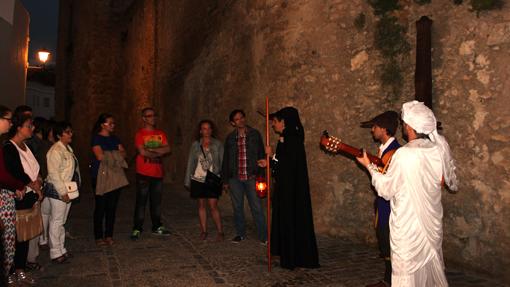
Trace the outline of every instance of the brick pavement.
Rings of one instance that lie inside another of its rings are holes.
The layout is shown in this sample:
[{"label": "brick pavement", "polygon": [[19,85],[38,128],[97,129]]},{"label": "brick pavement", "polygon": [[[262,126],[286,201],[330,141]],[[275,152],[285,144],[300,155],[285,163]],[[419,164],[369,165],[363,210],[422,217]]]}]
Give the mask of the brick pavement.
[{"label": "brick pavement", "polygon": [[[39,260],[44,267],[43,271],[34,273],[39,280],[39,286],[66,287],[83,286],[268,286],[361,286],[378,281],[383,275],[383,263],[378,257],[378,253],[375,247],[354,243],[346,239],[332,238],[318,236],[321,268],[313,270],[300,269],[293,271],[284,270],[278,267],[277,260],[274,260],[271,274],[267,272],[266,248],[256,240],[255,230],[248,210],[246,210],[248,222],[248,239],[240,244],[232,244],[228,239],[234,236],[230,198],[224,196],[219,202],[225,226],[226,240],[222,242],[213,242],[216,235],[212,221],[209,222],[209,235],[211,239],[204,242],[198,239],[199,231],[195,202],[189,198],[183,188],[173,188],[166,186],[171,192],[165,194],[163,212],[165,222],[174,234],[169,237],[158,237],[145,232],[139,241],[133,242],[129,239],[134,201],[134,189],[130,188],[124,191],[120,199],[115,234],[115,245],[110,247],[96,247],[92,235],[92,216],[93,200],[91,195],[83,194],[80,202],[72,207],[70,217],[71,233],[78,238],[67,241],[67,246],[74,256],[69,263],[59,265],[50,263],[47,251],[42,251]],[[506,286],[491,281],[487,278],[449,268],[447,274],[451,286]],[[145,228],[150,230],[150,219],[146,218]]]}]

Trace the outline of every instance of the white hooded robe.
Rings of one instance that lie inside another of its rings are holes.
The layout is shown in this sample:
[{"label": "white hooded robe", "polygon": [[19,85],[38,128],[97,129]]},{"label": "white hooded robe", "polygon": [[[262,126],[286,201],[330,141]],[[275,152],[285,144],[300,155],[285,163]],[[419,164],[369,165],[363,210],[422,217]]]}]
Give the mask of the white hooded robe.
[{"label": "white hooded robe", "polygon": [[442,225],[443,210],[441,200],[441,182],[443,174],[443,165],[440,148],[428,139],[415,139],[402,147],[395,152],[386,174],[382,174],[372,167],[368,169],[372,176],[372,183],[380,196],[391,202],[391,213],[389,222],[390,230],[392,274],[392,287],[409,286],[415,286],[419,287],[428,286],[449,286],[445,276],[442,249],[443,232]]}]

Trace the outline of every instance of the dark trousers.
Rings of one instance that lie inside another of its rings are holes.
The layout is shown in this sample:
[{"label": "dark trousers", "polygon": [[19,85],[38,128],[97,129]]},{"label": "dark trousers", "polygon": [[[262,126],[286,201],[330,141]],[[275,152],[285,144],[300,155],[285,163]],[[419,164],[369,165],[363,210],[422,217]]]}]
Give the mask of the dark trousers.
[{"label": "dark trousers", "polygon": [[16,248],[14,258],[14,265],[15,269],[20,269],[25,270],[26,266],[28,253],[29,245],[29,241],[18,242],[17,240],[15,247]]},{"label": "dark trousers", "polygon": [[[118,190],[111,191],[103,195],[95,195],[94,223],[94,235],[96,240],[102,239],[106,237],[113,237],[114,225],[115,224],[116,210],[120,194],[121,189],[116,189]],[[95,194],[96,183],[93,179],[93,190]],[[103,227],[103,221],[104,223],[104,230]]]},{"label": "dark trousers", "polygon": [[154,231],[162,225],[161,220],[161,207],[163,183],[162,178],[157,178],[145,176],[137,174],[137,189],[135,207],[134,220],[134,224],[133,228],[141,231],[143,230],[143,226],[145,214],[145,209],[147,204],[147,200],[150,199],[150,211],[152,223],[152,230]]},{"label": "dark trousers", "polygon": [[[20,269],[25,270],[27,261],[29,246],[29,241],[25,241],[21,242],[16,241],[15,247],[14,262],[14,269]],[[34,192],[28,192],[22,200],[16,200],[15,205],[17,210],[23,210],[32,208],[38,197]]]},{"label": "dark trousers", "polygon": [[267,241],[267,227],[262,201],[256,194],[255,185],[255,179],[241,180],[234,178],[229,179],[230,193],[234,214],[234,225],[236,230],[236,234],[239,236],[246,237],[246,232],[244,214],[244,196],[247,197],[251,212],[256,225],[259,238],[260,241]]},{"label": "dark trousers", "polygon": [[376,231],[376,236],[377,236],[380,253],[381,257],[383,257],[385,261],[385,270],[384,281],[391,285],[391,278],[392,270],[390,256],[391,256],[390,243],[390,237],[389,224],[378,224]]}]

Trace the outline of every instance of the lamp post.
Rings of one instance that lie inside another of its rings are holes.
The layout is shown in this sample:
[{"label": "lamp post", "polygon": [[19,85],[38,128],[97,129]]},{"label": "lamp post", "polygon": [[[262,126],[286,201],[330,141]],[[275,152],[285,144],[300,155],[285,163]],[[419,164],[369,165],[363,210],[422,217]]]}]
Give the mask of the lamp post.
[{"label": "lamp post", "polygon": [[44,70],[45,64],[49,58],[50,54],[51,54],[48,50],[43,48],[44,49],[39,50],[37,53],[39,61],[42,63],[42,67]]}]

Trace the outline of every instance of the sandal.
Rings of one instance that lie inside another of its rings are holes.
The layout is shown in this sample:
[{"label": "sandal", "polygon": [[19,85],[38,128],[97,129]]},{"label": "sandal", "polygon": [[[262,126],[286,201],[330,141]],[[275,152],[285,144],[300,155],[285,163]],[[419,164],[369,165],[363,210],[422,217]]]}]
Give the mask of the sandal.
[{"label": "sandal", "polygon": [[26,265],[26,269],[30,271],[39,271],[43,269],[42,265],[38,264],[40,263],[34,262],[27,262]]},{"label": "sandal", "polygon": [[206,240],[208,235],[208,233],[206,232],[201,232],[200,236],[200,240]]},{"label": "sandal", "polygon": [[113,246],[114,242],[112,238],[113,237],[108,237],[104,240],[106,244],[111,246],[112,244]]},{"label": "sandal", "polygon": [[53,262],[57,264],[61,264],[67,261],[67,257],[66,259],[65,255],[62,255],[62,256],[52,259],[52,263]]}]

